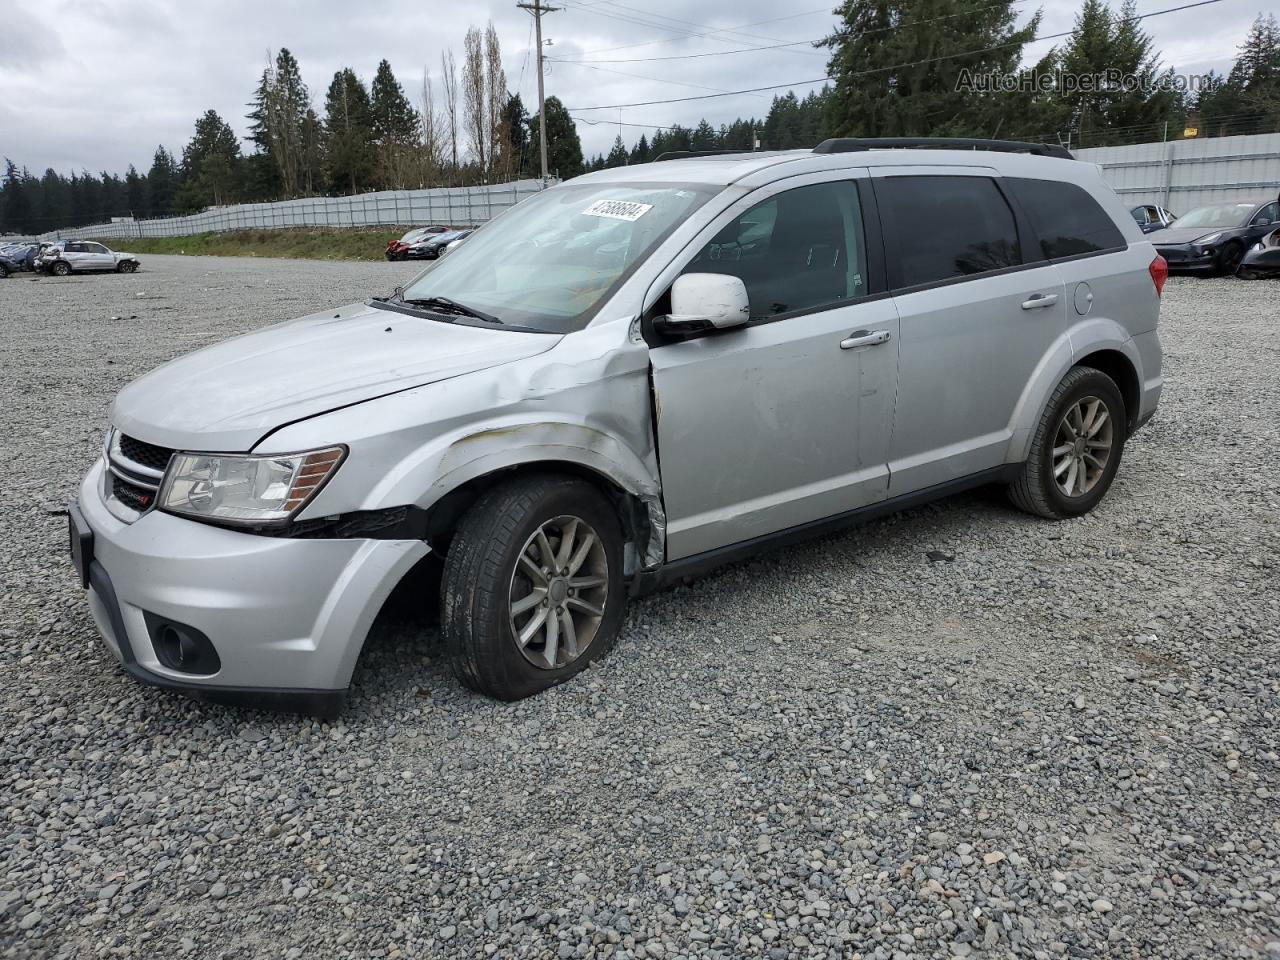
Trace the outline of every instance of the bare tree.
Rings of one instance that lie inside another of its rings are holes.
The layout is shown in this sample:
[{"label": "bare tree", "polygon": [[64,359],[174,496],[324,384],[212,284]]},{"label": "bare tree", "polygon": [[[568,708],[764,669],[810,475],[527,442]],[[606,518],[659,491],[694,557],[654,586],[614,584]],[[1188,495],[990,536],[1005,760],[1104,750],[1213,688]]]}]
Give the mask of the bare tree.
[{"label": "bare tree", "polygon": [[444,153],[448,143],[448,116],[442,116],[436,103],[434,89],[428,72],[424,67],[422,87],[422,102],[420,114],[421,169],[420,176],[423,185],[430,185],[433,178],[444,168]]},{"label": "bare tree", "polygon": [[464,41],[464,60],[462,72],[462,88],[465,116],[464,123],[470,148],[476,159],[482,178],[488,173],[490,129],[487,96],[487,81],[483,35],[477,27],[470,27],[467,32]]},{"label": "bare tree", "polygon": [[510,137],[507,129],[508,121],[507,101],[509,96],[505,72],[502,66],[501,52],[497,31],[490,19],[485,36],[486,109],[488,116],[488,153],[494,181],[510,179],[512,166],[511,162]]},{"label": "bare tree", "polygon": [[444,100],[444,120],[451,153],[451,165],[452,175],[456,178],[459,164],[458,107],[458,82],[456,64],[453,53],[450,48],[442,53],[442,84]]}]

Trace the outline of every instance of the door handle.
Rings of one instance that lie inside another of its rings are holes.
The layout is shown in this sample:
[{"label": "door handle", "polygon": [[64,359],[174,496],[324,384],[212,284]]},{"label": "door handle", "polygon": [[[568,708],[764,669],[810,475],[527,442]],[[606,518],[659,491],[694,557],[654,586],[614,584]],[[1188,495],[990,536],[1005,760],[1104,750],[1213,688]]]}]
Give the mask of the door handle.
[{"label": "door handle", "polygon": [[887,343],[891,338],[889,331],[885,330],[870,331],[864,330],[853,331],[847,338],[840,341],[839,345],[842,350],[848,350],[863,346],[877,345]]},{"label": "door handle", "polygon": [[1057,303],[1059,298],[1057,294],[1037,294],[1022,302],[1021,307],[1024,310],[1029,310],[1050,307]]}]

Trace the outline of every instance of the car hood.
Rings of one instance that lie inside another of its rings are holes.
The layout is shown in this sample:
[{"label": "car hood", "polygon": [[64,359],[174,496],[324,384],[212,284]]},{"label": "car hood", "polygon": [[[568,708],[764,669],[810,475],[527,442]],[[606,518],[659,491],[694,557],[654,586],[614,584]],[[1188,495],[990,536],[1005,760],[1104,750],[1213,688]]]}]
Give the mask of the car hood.
[{"label": "car hood", "polygon": [[453,324],[357,303],[277,325],[208,347],[163,365],[126,386],[114,400],[111,423],[130,436],[165,447],[214,451],[248,451],[274,428],[338,408],[542,353],[560,341],[558,336]]},{"label": "car hood", "polygon": [[1202,237],[1217,233],[1228,233],[1240,229],[1236,227],[1182,228],[1170,228],[1159,231],[1158,237],[1152,239],[1152,244],[1166,245],[1190,243]]}]

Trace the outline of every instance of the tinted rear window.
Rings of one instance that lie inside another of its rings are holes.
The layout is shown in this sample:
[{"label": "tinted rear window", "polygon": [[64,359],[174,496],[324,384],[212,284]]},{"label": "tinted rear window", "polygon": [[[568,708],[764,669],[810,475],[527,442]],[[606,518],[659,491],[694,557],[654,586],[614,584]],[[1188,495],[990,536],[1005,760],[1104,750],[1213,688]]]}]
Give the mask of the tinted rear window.
[{"label": "tinted rear window", "polygon": [[895,260],[899,274],[897,286],[908,287],[967,276],[1019,265],[1021,260],[1016,222],[1008,204],[991,178],[972,176],[890,176],[876,181],[876,192],[883,208],[883,216],[893,221],[892,233],[899,238]]},{"label": "tinted rear window", "polygon": [[1127,246],[1123,235],[1111,219],[1087,191],[1075,184],[1037,179],[1007,178],[1005,182],[1025,212],[1038,236],[1044,256],[1049,259],[1064,258]]}]

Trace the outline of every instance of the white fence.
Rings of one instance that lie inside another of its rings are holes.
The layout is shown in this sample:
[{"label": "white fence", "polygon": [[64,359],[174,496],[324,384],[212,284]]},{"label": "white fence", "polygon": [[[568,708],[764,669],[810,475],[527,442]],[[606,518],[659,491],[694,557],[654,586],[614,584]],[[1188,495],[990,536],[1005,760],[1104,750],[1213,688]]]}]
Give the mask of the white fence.
[{"label": "white fence", "polygon": [[1241,198],[1276,196],[1280,189],[1280,133],[1080,149],[1073,152],[1078,159],[1101,164],[1105,178],[1127,204],[1158,203],[1180,215],[1198,206]]},{"label": "white fence", "polygon": [[247,229],[271,229],[295,227],[353,227],[379,225],[429,225],[473,226],[486,221],[521,200],[542,190],[541,181],[530,179],[510,183],[466,188],[438,188],[373,192],[354,196],[312,198],[211,208],[190,216],[99,224],[59,230],[40,235],[37,239],[50,240],[69,235],[102,238],[126,238],[154,236],[179,236]]},{"label": "white fence", "polygon": [[[460,226],[477,225],[543,188],[540,181],[532,179],[481,187],[383,191],[348,197],[314,198],[213,208],[191,216],[87,226],[44,233],[38,239],[57,239],[65,235],[123,239],[148,236],[179,236],[233,230],[320,226],[339,227],[442,224]],[[1127,204],[1158,203],[1180,214],[1206,203],[1280,193],[1280,133],[1091,148],[1074,151],[1078,159],[1100,164],[1105,177]]]}]

